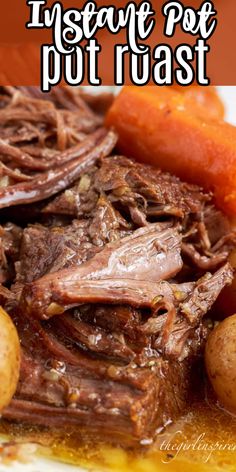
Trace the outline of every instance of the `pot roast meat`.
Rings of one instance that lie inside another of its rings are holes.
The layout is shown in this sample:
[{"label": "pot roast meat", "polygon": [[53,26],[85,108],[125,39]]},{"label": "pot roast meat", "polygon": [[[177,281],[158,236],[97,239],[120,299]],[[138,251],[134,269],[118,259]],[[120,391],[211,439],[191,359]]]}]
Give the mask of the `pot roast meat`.
[{"label": "pot roast meat", "polygon": [[[37,352],[37,344],[31,355],[27,354],[23,349],[22,364],[22,373],[16,396],[9,407],[4,410],[4,418],[50,426],[64,427],[73,426],[94,434],[104,440],[104,432],[101,426],[105,421],[107,434],[111,435],[113,441],[128,445],[134,445],[141,440],[152,436],[155,428],[162,426],[163,422],[175,417],[184,406],[191,378],[189,363],[182,363],[180,367],[175,361],[171,363],[159,357],[147,357],[145,365],[140,366],[132,362],[126,365],[113,364],[110,360],[94,359],[89,356],[84,356],[77,348],[77,364],[71,363],[71,359],[67,357],[67,351],[62,349],[59,357],[58,348],[54,349],[57,354],[57,359],[52,360],[53,342],[51,339],[51,345],[43,344],[43,354]],[[24,340],[25,332],[22,336],[24,347]],[[51,361],[44,362],[47,357]],[[175,396],[178,390],[179,397]]]},{"label": "pot roast meat", "polygon": [[44,274],[53,273],[68,266],[74,265],[78,265],[90,258],[100,249],[93,244],[89,232],[89,220],[74,220],[71,225],[61,226],[57,225],[47,226],[40,224],[29,225],[24,231],[21,243],[20,258],[17,268],[17,280],[24,283],[28,283],[43,276]]},{"label": "pot roast meat", "polygon": [[0,133],[1,175],[0,179],[1,251],[1,271],[0,300],[16,324],[21,341],[22,357],[20,381],[14,398],[2,415],[8,420],[78,431],[112,442],[128,446],[148,443],[162,427],[179,417],[192,397],[204,346],[210,327],[207,317],[221,290],[232,281],[233,271],[227,261],[230,251],[235,248],[236,238],[226,218],[215,208],[213,196],[197,186],[186,184],[174,176],[115,154],[116,134],[102,127],[102,114],[112,96],[102,103],[85,96],[78,89],[54,88],[50,94],[43,94],[35,87],[0,87]]},{"label": "pot roast meat", "polygon": [[17,265],[17,280],[26,283],[30,282],[41,277],[47,273],[52,273],[67,267],[76,266],[89,259],[103,248],[104,244],[122,238],[131,233],[129,226],[117,211],[104,199],[99,198],[96,206],[96,210],[90,218],[73,220],[70,224],[63,224],[55,218],[47,226],[42,224],[33,224],[24,229],[21,243],[20,260]]},{"label": "pot roast meat", "polygon": [[[35,380],[32,392],[29,388],[33,386],[28,384],[28,391],[19,398],[13,399],[10,406],[5,409],[4,416],[9,419],[38,424],[45,426],[45,418],[47,426],[64,428],[72,427],[87,434],[88,431],[98,439],[106,439],[110,442],[134,446],[140,441],[151,438],[154,432],[153,425],[157,428],[162,426],[163,422],[167,422],[183,409],[186,400],[188,388],[186,378],[190,378],[188,366],[184,365],[176,373],[176,365],[160,362],[159,367],[160,371],[159,375],[145,376],[149,379],[144,390],[135,389],[130,386],[105,380],[100,381],[92,380],[79,382],[79,389],[70,390],[70,385],[60,389],[60,383],[45,381],[43,390]],[[66,406],[62,406],[61,398],[66,391],[69,402]],[[48,394],[52,403],[48,402],[48,398],[43,397],[43,392]],[[176,390],[181,394],[178,398],[175,394]],[[76,383],[72,375],[70,381]],[[33,382],[30,376],[29,380]]]},{"label": "pot roast meat", "polygon": [[[131,160],[121,156],[113,156],[111,160],[109,157],[102,159],[96,171],[85,177],[85,192],[81,191],[80,181],[68,190],[57,196],[43,209],[43,213],[68,215],[75,218],[87,215],[95,209],[98,196],[102,194],[111,205],[123,215],[133,228],[145,226],[150,222],[164,220],[176,220],[181,223],[183,236],[182,251],[186,264],[190,264],[190,273],[193,265],[198,272],[215,270],[227,260],[230,252],[235,246],[236,241],[235,232],[231,231],[225,216],[214,207],[212,195],[204,192],[197,186],[187,184],[182,182],[177,178],[152,167],[136,163]],[[219,243],[226,234],[227,236],[226,244],[220,247]]]},{"label": "pot roast meat", "polygon": [[109,355],[109,357],[128,362],[133,360],[134,356],[134,352],[132,350],[126,343],[123,335],[118,333],[112,334],[108,333],[104,330],[98,327],[91,326],[91,325],[80,320],[76,320],[73,316],[66,314],[64,317],[58,317],[55,321],[56,325],[65,333],[65,337],[72,342],[78,343],[83,348],[86,350],[104,355]]},{"label": "pot roast meat", "polygon": [[[8,156],[14,162],[19,165],[19,167],[25,168],[31,171],[45,171],[54,168],[81,156],[87,153],[95,147],[99,142],[99,140],[105,136],[105,130],[102,128],[100,128],[87,137],[82,141],[78,144],[64,151],[60,152],[54,152],[54,156],[50,155],[50,148],[46,153],[45,149],[43,154],[43,151],[35,157],[26,152],[27,147],[22,148],[18,148],[12,145],[0,138],[0,154],[4,156]],[[17,177],[14,175],[15,179]]]},{"label": "pot roast meat", "polygon": [[80,175],[84,170],[103,156],[109,155],[115,145],[116,139],[114,132],[106,132],[101,126],[101,121],[83,101],[78,97],[82,107],[77,107],[77,111],[58,109],[53,102],[34,98],[24,89],[2,87],[0,91],[0,152],[1,156],[0,203],[0,208],[8,207],[12,205],[27,204],[46,199],[71,185]]},{"label": "pot roast meat", "polygon": [[14,276],[15,272],[14,267],[14,263],[18,260],[19,256],[20,247],[22,234],[22,229],[18,226],[11,223],[7,223],[0,227],[0,284],[5,284],[12,280]]},{"label": "pot roast meat", "polygon": [[[113,156],[113,159],[106,158],[101,160],[101,164],[87,186],[100,194],[106,194],[108,199],[118,208],[122,210],[133,219],[138,212],[143,215],[144,221],[153,217],[158,219],[162,216],[168,217],[168,216],[182,219],[189,214],[198,214],[202,210],[204,203],[211,200],[211,196],[204,193],[199,187],[182,183],[178,178],[162,172],[149,166],[136,163],[122,156]],[[67,210],[61,204],[65,199],[65,194],[63,193],[56,197],[44,211],[53,213],[54,211],[63,213]],[[80,190],[77,184],[69,189],[74,196],[80,194]],[[73,216],[78,217],[75,206]]]},{"label": "pot roast meat", "polygon": [[[97,343],[97,358],[93,357],[95,349],[91,349],[91,343],[96,344],[96,337],[100,334],[92,322],[86,325],[90,331],[90,345],[80,346],[85,341],[72,333],[76,330],[82,336],[81,323],[76,314],[62,316],[45,323],[43,328],[37,328],[37,322],[31,320],[24,326],[25,320],[19,320],[18,329],[21,334],[23,350],[27,349],[27,359],[23,358],[21,379],[15,399],[3,413],[6,418],[35,422],[37,424],[56,426],[63,424],[63,426],[73,425],[101,435],[100,423],[106,420],[106,427],[114,440],[127,445],[136,443],[153,435],[155,428],[176,417],[182,410],[188,397],[191,380],[191,369],[194,365],[207,333],[200,320],[198,331],[185,325],[185,339],[184,348],[187,344],[190,352],[181,361],[171,354],[162,352],[159,345],[156,351],[151,343],[159,338],[159,332],[148,339],[144,349],[133,339],[130,348],[133,352],[132,360],[127,356],[122,358],[114,349],[113,343],[108,344],[106,354],[100,350]],[[119,338],[118,333],[109,332],[109,336],[117,342]],[[138,316],[135,321],[141,329],[143,322]],[[120,342],[125,348],[127,341],[124,334],[124,339],[120,338]],[[39,333],[41,343],[35,340],[35,332]],[[68,330],[68,324],[73,318],[73,326]],[[21,405],[23,410],[17,409]],[[93,428],[88,427],[91,423]]]},{"label": "pot roast meat", "polygon": [[60,193],[60,194],[49,201],[44,207],[42,211],[44,214],[55,215],[60,215],[72,217],[77,218],[83,218],[87,216],[90,216],[92,211],[96,206],[99,197],[96,191],[93,186],[94,176],[97,170],[97,166],[91,166],[81,177],[73,186]]},{"label": "pot roast meat", "polygon": [[[114,156],[112,160],[104,159],[103,164],[97,174],[96,185],[99,191],[109,192],[111,200],[121,205],[138,206],[143,212],[149,216],[159,216],[163,214],[172,216],[183,217],[189,213],[196,213],[201,210],[202,204],[210,199],[210,194],[204,194],[198,186],[190,185],[182,182],[176,177],[149,166],[138,164],[133,161],[122,156]],[[117,166],[120,170],[117,172]]]},{"label": "pot roast meat", "polygon": [[78,179],[82,172],[103,156],[105,156],[111,152],[116,142],[116,135],[111,131],[107,133],[107,134],[94,149],[76,158],[69,161],[69,163],[63,164],[54,170],[50,170],[41,174],[40,176],[36,176],[29,182],[24,182],[9,186],[3,189],[0,189],[0,209],[6,207],[13,205],[26,204],[43,200],[57,193],[65,188],[73,182]]},{"label": "pot roast meat", "polygon": [[21,299],[21,309],[34,316],[40,319],[48,319],[53,316],[60,315],[65,311],[73,307],[91,302],[101,304],[101,303],[116,304],[120,303],[121,301],[134,307],[144,307],[152,309],[155,305],[155,299],[160,297],[168,301],[172,302],[174,297],[174,292],[178,292],[183,293],[183,288],[181,284],[173,286],[167,282],[163,281],[161,283],[131,279],[108,278],[106,279],[82,279],[77,282],[73,282],[72,288],[63,285],[57,290],[55,294],[46,288],[47,284],[42,287],[38,290],[37,284],[31,284],[31,286],[26,286]]},{"label": "pot roast meat", "polygon": [[231,284],[233,279],[233,272],[229,263],[221,268],[212,276],[208,273],[204,274],[206,275],[200,279],[188,297],[181,305],[180,310],[186,317],[190,323],[194,325],[198,323],[200,317],[204,316],[206,312],[210,309],[224,287]]},{"label": "pot roast meat", "polygon": [[[155,295],[159,295],[156,282],[173,277],[179,272],[182,266],[182,260],[180,256],[180,238],[176,229],[166,227],[166,223],[157,223],[139,229],[120,241],[111,243],[87,262],[79,266],[75,266],[61,272],[56,272],[52,276],[48,275],[26,286],[22,296],[22,302],[29,311],[33,312],[35,316],[46,318],[57,313],[50,306],[69,304],[89,302],[89,297],[99,303],[106,299],[110,302],[116,302],[122,292],[124,300],[132,305],[146,304],[150,305]],[[149,288],[147,282],[151,282]],[[136,281],[142,282],[138,285]],[[145,290],[149,293],[148,297]]]},{"label": "pot roast meat", "polygon": [[91,112],[91,108],[97,115],[104,115],[111,105],[114,99],[114,94],[110,92],[103,92],[98,94],[90,93],[81,88],[71,88],[66,86],[58,88],[53,88],[50,92],[46,93],[41,92],[40,88],[32,86],[30,87],[20,87],[20,90],[32,97],[42,99],[53,101],[56,106],[60,108],[65,109],[72,111],[78,111],[78,109],[83,109],[87,112]]},{"label": "pot roast meat", "polygon": [[91,323],[92,322],[96,325],[106,329],[106,330],[126,333],[130,335],[134,332],[134,328],[140,323],[141,319],[141,315],[140,310],[134,309],[133,307],[126,305],[115,305],[111,306],[105,305],[83,305],[76,311],[75,309],[76,316],[87,322]]}]

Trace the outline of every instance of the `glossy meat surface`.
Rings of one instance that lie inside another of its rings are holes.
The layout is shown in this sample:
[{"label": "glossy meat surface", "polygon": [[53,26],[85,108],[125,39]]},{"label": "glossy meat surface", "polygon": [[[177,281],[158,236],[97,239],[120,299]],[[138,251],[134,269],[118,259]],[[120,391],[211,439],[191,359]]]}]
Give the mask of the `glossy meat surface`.
[{"label": "glossy meat surface", "polygon": [[[102,108],[75,90],[58,89],[42,97],[37,88],[20,89],[2,88],[0,96],[0,147],[2,171],[0,194],[1,241],[1,302],[15,321],[21,341],[22,359],[20,379],[15,396],[3,414],[7,419],[49,426],[81,428],[88,434],[102,435],[105,425],[111,441],[128,445],[152,438],[157,430],[180,415],[191,396],[193,385],[192,378],[196,372],[209,329],[207,317],[223,287],[231,283],[233,274],[227,258],[236,240],[227,220],[214,206],[212,195],[169,174],[116,154],[116,135],[110,130],[105,130],[102,125]],[[90,105],[101,111],[99,115],[91,109]]]}]

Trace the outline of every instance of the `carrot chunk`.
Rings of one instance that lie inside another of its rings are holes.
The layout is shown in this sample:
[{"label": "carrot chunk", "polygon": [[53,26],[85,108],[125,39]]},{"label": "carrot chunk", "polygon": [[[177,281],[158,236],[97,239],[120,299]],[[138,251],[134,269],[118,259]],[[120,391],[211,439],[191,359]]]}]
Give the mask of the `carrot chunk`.
[{"label": "carrot chunk", "polygon": [[187,94],[172,88],[125,86],[115,100],[107,115],[106,120],[107,125],[112,126],[117,130],[119,136],[118,149],[127,155],[133,157],[139,161],[154,165],[187,181],[201,185],[206,189],[214,192],[216,204],[227,213],[232,215],[236,215],[236,128],[220,119],[216,112],[213,116],[205,106],[200,105]]},{"label": "carrot chunk", "polygon": [[184,94],[186,102],[189,105],[195,107],[195,112],[198,108],[198,114],[203,113],[205,118],[207,112],[207,116],[211,118],[224,119],[225,113],[224,105],[219,96],[215,87],[211,86],[207,87],[203,87],[194,85],[186,87],[174,85],[173,88],[174,88],[180,93]]}]

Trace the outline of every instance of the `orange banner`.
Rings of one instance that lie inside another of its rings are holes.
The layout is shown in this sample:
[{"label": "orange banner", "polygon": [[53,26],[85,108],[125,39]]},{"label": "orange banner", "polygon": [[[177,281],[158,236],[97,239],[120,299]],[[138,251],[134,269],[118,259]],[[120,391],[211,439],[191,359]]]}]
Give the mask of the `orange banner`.
[{"label": "orange banner", "polygon": [[[28,29],[24,26],[30,19],[30,5],[27,5],[25,0],[9,0],[1,5],[0,28],[0,85],[39,85],[41,81],[41,70],[40,49],[42,44],[52,44],[52,29]],[[206,55],[206,73],[212,84],[217,85],[236,85],[235,38],[236,0],[216,0],[212,2],[217,14],[217,26],[212,36],[206,40],[210,47],[209,51]],[[103,85],[109,85],[114,84],[114,48],[116,44],[123,44],[127,43],[126,31],[122,30],[119,34],[111,34],[105,27],[96,34],[97,41],[102,48],[98,55],[98,75]],[[181,21],[177,24],[174,36],[166,37],[163,33],[165,19],[162,13],[162,7],[166,2],[154,0],[150,3],[155,11],[155,26],[151,34],[145,43],[151,47],[151,52],[159,44],[170,45],[173,51],[180,43],[194,45],[199,37],[183,31],[181,27]],[[129,54],[124,54],[124,82],[127,84],[131,83]],[[64,9],[71,8],[81,9],[85,3],[77,0],[64,0],[60,3]],[[202,1],[191,0],[182,2],[183,6],[191,6],[196,9],[200,8]],[[84,58],[84,65],[85,71],[82,83],[84,85],[88,84],[87,61],[85,53]],[[127,2],[115,1],[113,5],[117,8],[124,7]],[[149,62],[144,63],[151,69],[155,61],[152,57]],[[110,5],[110,2],[98,1],[97,6]],[[50,8],[55,1],[47,0],[46,6]],[[60,84],[64,82],[64,77],[62,73]],[[196,69],[195,61],[193,59],[192,66]],[[150,83],[152,83],[152,77],[150,77]],[[137,5],[142,2],[136,2]]]}]

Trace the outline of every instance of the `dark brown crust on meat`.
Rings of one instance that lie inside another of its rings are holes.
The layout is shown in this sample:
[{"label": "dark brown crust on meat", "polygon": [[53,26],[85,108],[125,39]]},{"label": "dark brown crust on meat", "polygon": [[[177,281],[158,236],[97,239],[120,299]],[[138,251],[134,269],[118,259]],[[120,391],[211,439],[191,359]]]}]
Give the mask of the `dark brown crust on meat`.
[{"label": "dark brown crust on meat", "polygon": [[0,142],[1,164],[0,213],[2,217],[0,263],[0,300],[15,321],[21,341],[22,359],[20,379],[15,397],[2,414],[6,419],[54,427],[71,428],[104,437],[104,423],[110,441],[126,445],[136,444],[155,435],[155,430],[178,417],[191,397],[192,376],[200,359],[209,328],[205,319],[221,290],[232,281],[233,272],[226,260],[236,241],[227,220],[214,206],[212,196],[197,186],[189,185],[168,174],[113,153],[116,137],[113,131],[102,128],[102,118],[93,110],[103,110],[107,103],[84,98],[77,89],[61,88],[43,96],[35,87],[21,88],[1,87],[0,92]]}]

